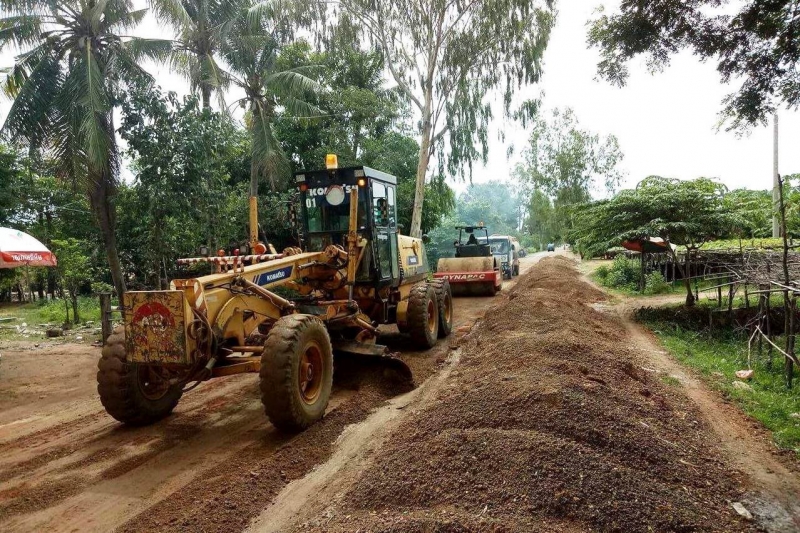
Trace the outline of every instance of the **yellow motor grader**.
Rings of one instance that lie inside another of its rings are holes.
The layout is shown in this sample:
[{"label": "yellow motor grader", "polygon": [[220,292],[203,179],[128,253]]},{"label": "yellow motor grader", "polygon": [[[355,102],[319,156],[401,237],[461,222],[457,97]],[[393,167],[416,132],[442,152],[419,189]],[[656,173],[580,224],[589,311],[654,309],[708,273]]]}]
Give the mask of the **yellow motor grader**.
[{"label": "yellow motor grader", "polygon": [[303,248],[288,248],[278,255],[258,240],[256,201],[250,198],[250,254],[183,259],[179,263],[211,262],[217,272],[202,277],[172,280],[170,290],[127,292],[122,299],[123,324],[106,341],[98,367],[98,392],[106,411],[117,420],[130,425],[150,424],[170,414],[186,390],[212,378],[247,372],[259,372],[262,403],[271,422],[282,430],[295,431],[304,429],[324,416],[332,386],[334,352],[354,354],[387,363],[410,380],[411,372],[403,362],[376,343],[379,324],[395,324],[423,350],[432,347],[438,338],[451,334],[453,320],[452,295],[447,280],[428,280],[429,269],[423,241],[398,234],[395,177],[366,167],[337,168],[335,157],[329,157],[324,170],[295,174],[300,203],[294,218]]}]

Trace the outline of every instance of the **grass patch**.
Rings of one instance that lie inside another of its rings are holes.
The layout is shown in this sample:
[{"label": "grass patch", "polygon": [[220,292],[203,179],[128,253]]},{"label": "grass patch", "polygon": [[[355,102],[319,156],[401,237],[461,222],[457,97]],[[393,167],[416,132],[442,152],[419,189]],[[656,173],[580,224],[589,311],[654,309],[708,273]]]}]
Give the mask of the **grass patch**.
[{"label": "grass patch", "polygon": [[640,298],[644,298],[655,295],[681,293],[685,290],[682,284],[666,282],[660,273],[654,272],[647,275],[646,280],[647,287],[643,294],[639,289],[640,268],[638,260],[625,258],[624,256],[618,256],[613,260],[596,260],[589,262],[587,274],[595,283],[604,287],[613,295]]},{"label": "grass patch", "polygon": [[[66,313],[64,300],[39,300],[39,301],[20,304],[3,304],[0,308],[0,318],[14,317],[15,320],[0,322],[0,338],[11,339],[25,338],[19,336],[15,326],[21,326],[24,322],[29,330],[40,330],[40,324],[49,324],[55,327],[64,324]],[[78,298],[79,314],[82,322],[92,321],[99,327],[101,314],[100,309],[99,298],[92,296],[82,296]],[[71,302],[69,302],[70,310],[70,318],[72,318],[72,311]]]},{"label": "grass patch", "polygon": [[766,348],[763,357],[759,359],[755,351],[751,363],[755,374],[753,379],[747,383],[750,388],[737,388],[732,384],[738,381],[734,376],[735,371],[747,368],[747,337],[728,331],[691,331],[664,321],[645,320],[644,324],[654,331],[664,347],[683,363],[697,369],[709,384],[739,406],[749,415],[758,420],[771,431],[775,441],[781,448],[792,450],[800,457],[800,380],[795,377],[795,387],[790,390],[786,388],[783,375],[783,359],[777,352],[771,369],[766,360]]},{"label": "grass patch", "polygon": [[782,238],[751,238],[749,239],[734,239],[710,241],[703,244],[700,250],[715,250],[736,251],[740,251],[740,246],[745,249],[783,249],[783,242]]},{"label": "grass patch", "polygon": [[681,384],[680,380],[677,378],[673,376],[666,375],[661,377],[662,382],[663,382],[668,385],[675,386],[680,386]]}]

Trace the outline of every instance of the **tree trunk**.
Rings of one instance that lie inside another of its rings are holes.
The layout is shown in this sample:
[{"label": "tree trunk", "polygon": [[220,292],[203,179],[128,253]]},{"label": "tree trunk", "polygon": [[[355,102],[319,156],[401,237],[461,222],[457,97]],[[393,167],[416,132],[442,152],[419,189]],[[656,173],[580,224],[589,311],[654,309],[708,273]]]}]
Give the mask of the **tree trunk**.
[{"label": "tree trunk", "polygon": [[77,290],[70,290],[70,296],[72,304],[73,312],[73,320],[74,324],[78,324],[80,321],[78,306],[78,297]]},{"label": "tree trunk", "polygon": [[211,111],[210,103],[211,89],[209,85],[205,84],[201,84],[200,91],[201,89],[202,108],[205,112],[205,110]]},{"label": "tree trunk", "polygon": [[431,98],[427,94],[423,114],[423,118],[422,131],[419,154],[419,160],[417,169],[415,194],[412,213],[412,218],[410,232],[410,236],[416,238],[420,238],[422,234],[421,228],[422,216],[422,210],[424,199],[426,174],[430,159],[430,153],[432,130],[432,123]]},{"label": "tree trunk", "polygon": [[688,307],[693,307],[695,303],[695,297],[692,291],[691,282],[691,263],[689,253],[687,249],[687,254],[685,260],[685,271],[686,272],[682,273],[684,279],[685,287],[687,291],[687,296],[684,304]]},{"label": "tree trunk", "polygon": [[91,206],[100,230],[106,252],[114,287],[119,298],[126,292],[126,287],[118,252],[115,231],[115,208],[112,202],[113,192],[113,178],[109,170],[103,170],[90,185],[89,198]]},{"label": "tree trunk", "polygon": [[251,159],[250,182],[250,197],[258,197],[259,175],[258,168],[258,164],[254,153],[251,153]]}]

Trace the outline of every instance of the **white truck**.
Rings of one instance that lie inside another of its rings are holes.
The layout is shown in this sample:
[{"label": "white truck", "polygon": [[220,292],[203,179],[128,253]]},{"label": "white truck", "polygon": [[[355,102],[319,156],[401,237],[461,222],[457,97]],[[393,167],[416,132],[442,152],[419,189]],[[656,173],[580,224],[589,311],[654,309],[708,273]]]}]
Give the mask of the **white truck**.
[{"label": "white truck", "polygon": [[519,260],[517,252],[518,248],[514,246],[513,238],[505,235],[493,235],[489,236],[488,240],[492,254],[496,259],[500,267],[504,279],[510,279],[519,274]]}]

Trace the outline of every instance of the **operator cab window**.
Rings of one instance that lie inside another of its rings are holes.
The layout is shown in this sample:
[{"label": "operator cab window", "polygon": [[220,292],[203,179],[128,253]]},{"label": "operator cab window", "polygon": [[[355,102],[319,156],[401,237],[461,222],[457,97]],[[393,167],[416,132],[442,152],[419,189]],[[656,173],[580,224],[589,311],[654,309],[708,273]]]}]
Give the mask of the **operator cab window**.
[{"label": "operator cab window", "polygon": [[395,186],[387,186],[388,194],[388,199],[389,223],[389,227],[393,228],[397,228],[396,211]]},{"label": "operator cab window", "polygon": [[374,181],[372,189],[373,205],[373,219],[376,226],[384,227],[388,225],[388,221],[386,218],[386,208],[388,204],[386,186],[380,182]]},{"label": "operator cab window", "polygon": [[[350,203],[349,190],[350,186],[335,185],[327,188],[311,189],[305,193],[305,206],[309,233],[322,232],[348,232]],[[366,194],[359,194],[358,221],[359,228],[366,226]]]}]

